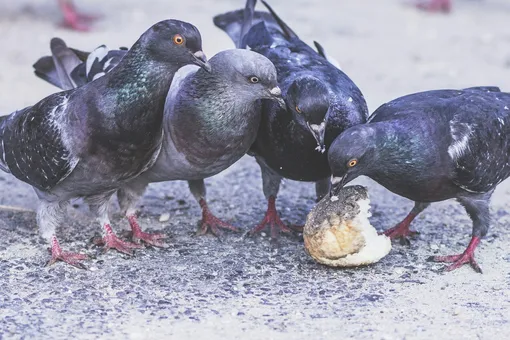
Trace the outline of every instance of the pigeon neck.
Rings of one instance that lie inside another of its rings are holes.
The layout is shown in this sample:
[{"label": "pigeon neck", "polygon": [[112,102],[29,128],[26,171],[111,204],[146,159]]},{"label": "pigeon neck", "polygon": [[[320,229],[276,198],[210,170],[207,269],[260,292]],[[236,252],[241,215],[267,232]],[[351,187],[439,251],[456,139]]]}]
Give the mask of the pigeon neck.
[{"label": "pigeon neck", "polygon": [[[213,125],[218,123],[227,121],[232,124],[236,124],[236,120],[242,120],[245,113],[254,103],[241,93],[232,88],[232,84],[228,81],[221,78],[216,74],[210,74],[201,69],[199,69],[194,76],[190,77],[181,87],[177,100],[176,106],[180,112],[195,120],[199,120],[203,123],[209,123]],[[218,127],[221,129],[225,127]]]},{"label": "pigeon neck", "polygon": [[397,122],[390,121],[369,124],[376,128],[374,156],[372,163],[377,165],[372,168],[368,176],[381,183],[385,183],[396,178],[407,177],[409,173],[418,166],[425,163],[422,156],[427,152],[423,148],[423,143],[419,136],[419,133],[416,133],[406,126],[400,126]]},{"label": "pigeon neck", "polygon": [[150,59],[136,44],[122,60],[120,64],[111,71],[108,84],[109,88],[114,90],[117,94],[117,100],[120,105],[129,106],[136,105],[155,98],[165,98],[175,73],[181,65],[174,65],[167,63],[160,62]]}]

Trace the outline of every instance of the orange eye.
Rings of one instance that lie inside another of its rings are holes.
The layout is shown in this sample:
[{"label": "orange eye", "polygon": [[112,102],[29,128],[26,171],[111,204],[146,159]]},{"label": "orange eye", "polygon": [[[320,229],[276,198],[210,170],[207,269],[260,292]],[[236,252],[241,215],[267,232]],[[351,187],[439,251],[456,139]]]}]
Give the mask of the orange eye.
[{"label": "orange eye", "polygon": [[299,113],[301,113],[302,112],[300,108],[297,106],[296,105],[295,110]]},{"label": "orange eye", "polygon": [[357,159],[353,159],[348,162],[348,167],[352,167],[356,166],[358,162]]},{"label": "orange eye", "polygon": [[173,36],[173,42],[177,45],[182,45],[184,42],[184,38],[179,34],[177,34]]}]

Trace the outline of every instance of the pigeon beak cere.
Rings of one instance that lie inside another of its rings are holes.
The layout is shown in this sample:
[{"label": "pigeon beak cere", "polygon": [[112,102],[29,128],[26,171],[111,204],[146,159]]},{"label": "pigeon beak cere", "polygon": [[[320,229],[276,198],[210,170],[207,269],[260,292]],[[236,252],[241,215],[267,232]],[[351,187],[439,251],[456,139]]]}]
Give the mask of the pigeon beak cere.
[{"label": "pigeon beak cere", "polygon": [[281,95],[281,89],[277,86],[276,86],[269,91],[270,95],[270,99],[275,100],[277,101],[279,105],[282,109],[286,108],[286,104]]},{"label": "pigeon beak cere", "polygon": [[319,125],[315,124],[311,124],[307,121],[307,125],[309,129],[314,137],[317,143],[317,146],[315,150],[319,152],[324,153],[326,149],[324,143],[325,130],[326,126],[326,120],[322,121]]},{"label": "pigeon beak cere", "polygon": [[207,61],[207,60],[206,56],[204,52],[200,50],[192,54],[195,60],[195,64],[199,66],[205,70],[210,73],[212,69],[210,64]]}]

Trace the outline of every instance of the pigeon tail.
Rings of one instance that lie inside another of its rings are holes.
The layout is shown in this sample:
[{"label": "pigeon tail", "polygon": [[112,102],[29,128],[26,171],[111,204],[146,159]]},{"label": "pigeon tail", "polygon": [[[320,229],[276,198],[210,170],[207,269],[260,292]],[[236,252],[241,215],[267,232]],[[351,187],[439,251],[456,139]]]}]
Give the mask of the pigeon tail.
[{"label": "pigeon tail", "polygon": [[65,90],[76,88],[77,86],[76,82],[72,79],[71,74],[75,68],[79,66],[82,62],[74,52],[70,49],[67,46],[63,40],[59,38],[53,38],[50,43],[50,46],[55,69],[61,84],[61,88]]},{"label": "pigeon tail", "polygon": [[34,72],[36,76],[57,87],[63,89],[61,81],[59,78],[52,56],[45,56],[40,58],[37,62],[33,64]]},{"label": "pigeon tail", "polygon": [[61,89],[66,90],[79,87],[104,75],[114,68],[120,61],[127,52],[127,48],[122,47],[118,50],[109,50],[105,45],[101,45],[91,52],[85,52],[66,46],[65,42],[58,38],[53,38],[51,42],[51,47],[52,55],[40,58],[33,66],[36,76]]},{"label": "pigeon tail", "polygon": [[254,15],[254,8],[256,4],[256,0],[247,0],[243,15],[243,22],[241,28],[241,30],[238,43],[236,41],[237,48],[243,49],[246,48],[245,36],[250,29],[251,28]]},{"label": "pigeon tail", "polygon": [[5,172],[10,173],[9,169],[5,161],[5,154],[3,138],[4,132],[5,126],[4,128],[4,123],[6,120],[8,116],[0,116],[0,170],[4,171]]},{"label": "pigeon tail", "polygon": [[262,2],[274,18],[276,22],[277,22],[288,39],[294,38],[298,38],[298,35],[280,18],[269,5],[266,1],[262,0],[261,0]]}]

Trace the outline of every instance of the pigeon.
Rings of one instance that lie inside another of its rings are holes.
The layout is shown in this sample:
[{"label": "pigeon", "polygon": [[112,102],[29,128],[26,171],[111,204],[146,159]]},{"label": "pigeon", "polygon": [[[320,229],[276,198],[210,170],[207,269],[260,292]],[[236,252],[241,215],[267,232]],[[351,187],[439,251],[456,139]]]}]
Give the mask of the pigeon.
[{"label": "pigeon", "polygon": [[414,208],[403,221],[384,233],[392,238],[406,237],[415,233],[408,228],[414,218],[432,203],[454,198],[462,204],[473,222],[472,238],[466,250],[461,255],[439,256],[430,259],[439,262],[452,262],[446,270],[453,270],[469,263],[475,271],[482,272],[475,259],[475,249],[486,234],[490,225],[489,202],[495,187],[510,175],[510,93],[501,92],[498,87],[476,87],[462,90],[436,90],[407,95],[380,106],[371,116],[367,124],[356,126],[347,130],[334,141],[327,156],[332,170],[334,186],[343,186],[359,176],[368,176],[391,191],[415,202]]},{"label": "pigeon", "polygon": [[[195,66],[183,67],[176,75],[169,91],[164,111],[164,137],[162,150],[153,167],[132,181],[123,186],[118,192],[119,204],[131,225],[135,241],[142,241],[155,246],[162,246],[158,235],[143,234],[138,225],[136,204],[149,183],[176,180],[187,180],[192,193],[202,208],[202,219],[198,234],[204,234],[209,230],[218,237],[221,233],[220,228],[234,230],[238,229],[224,222],[213,215],[207,205],[204,178],[212,176],[226,169],[248,152],[256,137],[261,118],[261,106],[259,101],[263,99],[274,100],[285,106],[278,87],[275,67],[267,58],[257,53],[246,50],[233,50],[221,51],[209,60],[213,71],[209,73]],[[52,43],[52,57],[44,57],[34,64],[36,75],[61,88],[68,86],[75,87],[108,73],[122,58],[124,51],[108,50],[104,45],[89,54],[68,48],[62,40],[58,44],[63,49],[55,49]],[[64,76],[60,78],[56,69],[63,69]]]},{"label": "pigeon", "polygon": [[139,246],[121,240],[113,233],[108,215],[108,203],[110,198],[121,186],[142,173],[153,165],[161,149],[163,112],[167,93],[174,75],[179,68],[192,63],[211,70],[201,49],[201,37],[197,28],[191,24],[176,20],[165,20],[154,25],[138,39],[116,68],[103,77],[81,87],[50,95],[32,106],[22,109],[2,118],[0,124],[0,169],[33,186],[40,200],[40,205],[37,212],[37,220],[41,236],[50,242],[52,255],[49,265],[60,260],[77,267],[84,267],[79,261],[85,259],[84,255],[62,251],[54,230],[64,222],[65,210],[69,201],[74,198],[84,198],[104,230],[103,240],[106,249],[113,248],[126,253]]},{"label": "pigeon", "polygon": [[277,213],[275,201],[283,178],[316,183],[316,192],[318,201],[329,192],[330,172],[325,152],[336,136],[349,127],[366,122],[368,115],[368,109],[362,93],[349,77],[325,58],[325,53],[322,47],[318,53],[302,41],[282,19],[264,2],[270,13],[254,11],[255,0],[248,0],[245,9],[214,16],[214,24],[228,34],[239,48],[248,48],[269,58],[277,68],[278,80],[287,106],[283,109],[273,102],[262,101],[262,119],[257,138],[250,151],[260,166],[263,180],[263,191],[268,202],[268,207],[263,221],[250,231],[251,236],[270,225],[272,241],[276,239],[280,232],[290,232],[288,226],[282,222]]},{"label": "pigeon", "polygon": [[97,20],[97,16],[92,15],[88,15],[80,13],[76,10],[74,3],[70,0],[58,0],[59,6],[64,18],[63,26],[72,29],[72,30],[85,32],[90,30],[89,24],[94,21]]}]

